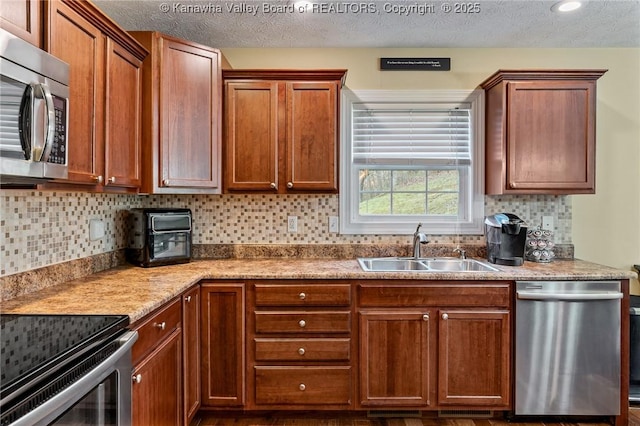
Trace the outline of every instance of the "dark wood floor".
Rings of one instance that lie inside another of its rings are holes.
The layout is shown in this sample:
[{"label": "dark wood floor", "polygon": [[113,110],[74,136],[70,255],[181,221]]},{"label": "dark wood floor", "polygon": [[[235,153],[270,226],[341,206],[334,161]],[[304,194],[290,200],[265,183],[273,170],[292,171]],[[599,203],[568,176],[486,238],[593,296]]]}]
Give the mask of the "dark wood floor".
[{"label": "dark wood floor", "polygon": [[[535,422],[509,421],[497,419],[465,419],[423,418],[377,418],[355,417],[323,417],[319,416],[281,417],[250,417],[238,418],[220,417],[220,415],[211,414],[194,421],[191,426],[207,426],[509,426],[513,425],[522,426],[608,426],[608,423],[588,422]],[[640,407],[630,409],[629,426],[640,426]]]}]

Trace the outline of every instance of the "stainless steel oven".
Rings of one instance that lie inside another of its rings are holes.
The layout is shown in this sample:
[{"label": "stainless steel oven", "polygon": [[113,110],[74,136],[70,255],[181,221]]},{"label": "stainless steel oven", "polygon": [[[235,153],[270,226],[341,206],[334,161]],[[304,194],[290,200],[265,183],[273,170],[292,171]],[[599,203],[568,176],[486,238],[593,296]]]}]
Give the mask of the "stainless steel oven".
[{"label": "stainless steel oven", "polygon": [[131,349],[137,338],[137,332],[127,330],[128,320],[127,316],[1,315],[0,320],[2,328],[2,378],[0,406],[0,424],[13,426],[26,425],[117,425],[123,426],[131,424]]}]

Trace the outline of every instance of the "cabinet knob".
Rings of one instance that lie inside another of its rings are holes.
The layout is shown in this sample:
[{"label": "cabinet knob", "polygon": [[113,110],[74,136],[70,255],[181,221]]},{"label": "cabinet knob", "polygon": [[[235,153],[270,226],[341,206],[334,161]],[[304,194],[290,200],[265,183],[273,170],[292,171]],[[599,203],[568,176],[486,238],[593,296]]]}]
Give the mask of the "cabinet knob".
[{"label": "cabinet knob", "polygon": [[298,323],[301,328],[304,328],[306,325],[306,321],[304,320],[300,320],[299,323]]},{"label": "cabinet knob", "polygon": [[163,181],[162,179],[162,184],[165,186],[169,186],[170,182],[168,179],[164,179]]},{"label": "cabinet knob", "polygon": [[115,183],[116,181],[116,177],[114,176],[108,178],[108,183]]},{"label": "cabinet knob", "polygon": [[305,349],[302,347],[298,349],[298,354],[302,356],[303,355],[306,353]]},{"label": "cabinet knob", "polygon": [[137,375],[133,375],[132,378],[133,383],[141,383],[142,377],[142,375],[140,374],[135,374]]},{"label": "cabinet knob", "polygon": [[186,300],[187,303],[190,303],[191,301],[191,296],[189,296],[191,295],[187,296],[185,300]]},{"label": "cabinet knob", "polygon": [[273,181],[270,185],[271,188],[273,189],[277,189],[277,187],[276,183],[273,183]]},{"label": "cabinet knob", "polygon": [[154,326],[159,329],[161,330],[165,330],[166,326],[166,323],[164,322],[160,323],[155,323]]},{"label": "cabinet knob", "polygon": [[302,382],[299,386],[300,391],[305,391],[306,387],[307,386],[303,383]]},{"label": "cabinet knob", "polygon": [[91,177],[93,181],[99,184],[101,184],[103,181],[103,176],[101,175],[97,175],[99,176],[93,176]]},{"label": "cabinet knob", "polygon": [[286,186],[290,189],[294,187],[292,186],[294,186],[292,182],[288,182]]},{"label": "cabinet knob", "polygon": [[445,320],[449,319],[448,318],[448,314],[447,313],[443,313],[442,315],[442,319]]},{"label": "cabinet knob", "polygon": [[428,321],[429,319],[429,314],[424,314],[422,318],[423,318],[424,321]]},{"label": "cabinet knob", "polygon": [[305,300],[306,298],[306,294],[303,292],[302,291],[299,295],[299,299],[301,300]]}]

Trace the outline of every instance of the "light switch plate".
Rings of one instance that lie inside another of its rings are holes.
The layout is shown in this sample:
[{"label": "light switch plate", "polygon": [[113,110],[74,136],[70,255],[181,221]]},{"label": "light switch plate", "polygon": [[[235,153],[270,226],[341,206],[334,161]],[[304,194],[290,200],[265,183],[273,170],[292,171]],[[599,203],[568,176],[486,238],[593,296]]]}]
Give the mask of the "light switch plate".
[{"label": "light switch plate", "polygon": [[329,219],[329,232],[334,233],[338,233],[339,231],[339,220],[337,216],[330,216]]}]

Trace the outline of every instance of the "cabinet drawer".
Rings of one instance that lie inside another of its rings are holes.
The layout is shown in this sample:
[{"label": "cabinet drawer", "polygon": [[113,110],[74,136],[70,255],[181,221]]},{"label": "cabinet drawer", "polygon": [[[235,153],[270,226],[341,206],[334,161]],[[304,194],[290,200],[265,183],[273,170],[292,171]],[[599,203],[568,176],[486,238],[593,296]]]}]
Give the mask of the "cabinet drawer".
[{"label": "cabinet drawer", "polygon": [[139,334],[138,339],[134,345],[132,351],[132,361],[134,365],[150,352],[172,333],[174,330],[180,326],[181,318],[181,300],[178,299],[140,322],[136,322],[133,327]]},{"label": "cabinet drawer", "polygon": [[321,338],[311,339],[277,339],[255,338],[256,353],[255,357],[257,361],[348,361],[350,358],[350,339],[346,338],[329,338],[325,339]]},{"label": "cabinet drawer", "polygon": [[255,284],[255,297],[257,306],[349,306],[351,298],[351,286],[348,284],[293,284],[289,285],[269,284]]},{"label": "cabinet drawer", "polygon": [[510,284],[506,282],[463,283],[458,281],[449,283],[400,285],[392,284],[363,284],[359,286],[359,303],[361,307],[435,306],[442,307],[455,306],[459,307],[472,306],[484,306],[510,308]]},{"label": "cabinet drawer", "polygon": [[351,369],[347,366],[342,367],[255,367],[256,399],[256,404],[266,404],[327,405],[346,405],[350,403],[350,383]]},{"label": "cabinet drawer", "polygon": [[348,333],[350,330],[350,312],[323,312],[319,311],[311,312],[279,312],[265,311],[255,313],[255,319],[256,333]]}]

